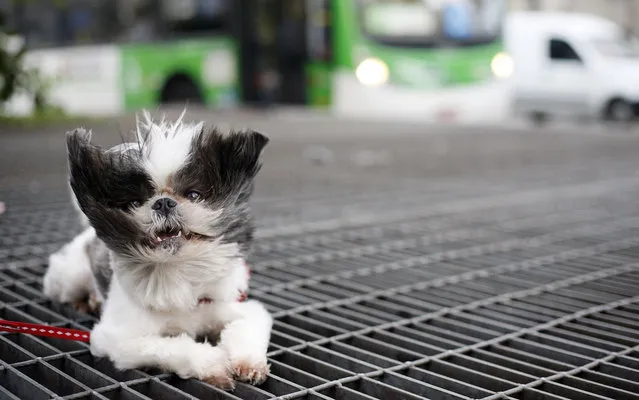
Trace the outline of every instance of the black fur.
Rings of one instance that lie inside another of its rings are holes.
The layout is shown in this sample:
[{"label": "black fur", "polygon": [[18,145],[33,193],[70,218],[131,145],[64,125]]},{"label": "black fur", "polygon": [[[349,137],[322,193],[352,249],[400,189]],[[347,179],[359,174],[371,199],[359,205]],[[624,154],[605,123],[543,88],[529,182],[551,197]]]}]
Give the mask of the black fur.
[{"label": "black fur", "polygon": [[[150,238],[135,222],[129,212],[132,202],[144,203],[153,196],[155,191],[150,178],[139,163],[144,155],[146,139],[137,148],[124,152],[109,152],[91,144],[89,134],[82,129],[67,134],[67,143],[70,173],[70,183],[81,209],[95,229],[98,237],[113,251],[125,256],[135,256],[132,245],[145,243]],[[190,150],[191,154],[188,163],[172,177],[172,185],[177,195],[185,196],[192,190],[200,192],[205,202],[213,209],[223,209],[222,215],[214,228],[227,243],[238,243],[243,252],[248,252],[253,238],[254,224],[248,202],[253,190],[253,179],[261,168],[260,156],[269,139],[256,131],[234,132],[226,136],[212,128],[207,128],[194,137]],[[167,219],[167,228],[171,221]]]},{"label": "black fur", "polygon": [[70,179],[70,184],[81,209],[95,229],[98,237],[112,250],[124,255],[130,254],[130,245],[146,239],[144,233],[130,217],[129,210],[131,202],[138,201],[143,202],[153,195],[153,188],[149,177],[139,165],[135,154],[108,153],[90,143],[90,134],[80,129],[67,134],[67,144]]},{"label": "black fur", "polygon": [[175,174],[175,187],[179,192],[198,191],[204,196],[204,200],[213,208],[225,210],[215,228],[222,234],[224,242],[238,243],[244,253],[249,250],[253,238],[254,224],[248,203],[253,190],[253,179],[261,168],[260,156],[269,139],[260,133],[252,131],[244,132],[234,132],[228,135],[224,135],[214,129],[208,129],[195,137],[191,147],[191,158],[188,164]]}]

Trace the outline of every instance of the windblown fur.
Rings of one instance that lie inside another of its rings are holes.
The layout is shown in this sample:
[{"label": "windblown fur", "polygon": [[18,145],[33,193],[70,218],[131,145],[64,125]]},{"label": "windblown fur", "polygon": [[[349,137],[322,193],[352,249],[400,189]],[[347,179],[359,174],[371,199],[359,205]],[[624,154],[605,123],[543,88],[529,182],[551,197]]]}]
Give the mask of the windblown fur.
[{"label": "windblown fur", "polygon": [[[266,353],[272,320],[264,307],[256,301],[237,302],[238,293],[248,290],[248,276],[245,260],[253,239],[254,225],[249,205],[254,180],[261,167],[260,156],[268,141],[264,135],[253,131],[224,132],[201,123],[187,124],[180,118],[174,122],[163,120],[156,122],[146,113],[135,129],[135,140],[107,150],[91,144],[91,132],[81,129],[67,134],[70,186],[74,195],[74,204],[81,210],[87,229],[57,253],[51,255],[49,268],[44,278],[44,293],[55,301],[78,303],[88,296],[103,305],[101,319],[92,332],[91,351],[98,356],[107,356],[120,368],[151,366],[164,368],[181,376],[203,379],[227,389],[232,387],[233,378],[248,381],[262,381],[267,373]],[[197,342],[193,338],[201,335],[213,337],[220,334],[218,346]]]}]

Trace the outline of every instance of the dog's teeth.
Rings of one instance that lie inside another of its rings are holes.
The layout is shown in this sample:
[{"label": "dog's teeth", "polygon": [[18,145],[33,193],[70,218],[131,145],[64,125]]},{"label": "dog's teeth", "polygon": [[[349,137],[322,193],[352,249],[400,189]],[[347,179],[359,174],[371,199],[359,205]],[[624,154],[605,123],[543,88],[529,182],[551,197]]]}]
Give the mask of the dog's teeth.
[{"label": "dog's teeth", "polygon": [[158,236],[157,238],[156,236],[156,242],[157,242],[159,243],[163,241],[163,239]]},{"label": "dog's teeth", "polygon": [[175,236],[180,237],[182,236],[182,231],[179,231],[177,235]]}]

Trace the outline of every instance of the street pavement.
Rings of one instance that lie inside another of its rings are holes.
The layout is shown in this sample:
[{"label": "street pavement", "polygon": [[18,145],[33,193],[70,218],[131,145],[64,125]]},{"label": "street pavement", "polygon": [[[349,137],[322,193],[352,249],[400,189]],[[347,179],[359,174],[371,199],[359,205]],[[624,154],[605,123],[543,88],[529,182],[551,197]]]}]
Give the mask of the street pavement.
[{"label": "street pavement", "polygon": [[[151,370],[120,374],[110,363],[93,361],[84,343],[17,338],[15,333],[0,337],[0,397],[13,398],[198,398],[344,398],[488,398],[507,389],[512,398],[549,399],[560,390],[562,398],[581,399],[592,388],[609,399],[636,398],[639,391],[638,349],[639,216],[636,204],[639,193],[639,135],[632,131],[595,126],[556,126],[534,130],[522,124],[467,126],[334,119],[330,115],[313,113],[190,110],[186,118],[259,131],[270,137],[252,205],[257,221],[256,240],[249,260],[252,270],[250,297],[263,302],[275,318],[269,353],[271,376],[260,388],[240,383],[232,397],[210,387]],[[0,318],[50,323],[80,329],[92,329],[95,318],[52,303],[42,295],[41,282],[49,254],[64,245],[80,228],[66,188],[65,131],[75,128],[70,125],[33,130],[0,128],[0,200],[7,208],[0,218]],[[115,145],[133,129],[133,115],[91,124],[96,144]],[[174,118],[180,110],[166,111]]]}]

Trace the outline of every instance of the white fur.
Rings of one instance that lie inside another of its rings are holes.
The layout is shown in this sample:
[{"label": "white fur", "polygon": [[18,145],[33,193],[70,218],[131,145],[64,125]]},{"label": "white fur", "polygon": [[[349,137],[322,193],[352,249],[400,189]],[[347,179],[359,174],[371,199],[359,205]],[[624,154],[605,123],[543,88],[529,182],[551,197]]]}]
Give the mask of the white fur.
[{"label": "white fur", "polygon": [[189,124],[183,122],[184,112],[175,122],[169,122],[163,119],[157,123],[153,121],[148,113],[143,113],[144,121],[138,122],[137,131],[138,140],[142,142],[147,150],[145,164],[145,168],[154,181],[156,185],[161,188],[166,184],[169,176],[183,166],[188,159],[191,143],[195,135],[201,131],[203,126],[203,123]]},{"label": "white fur", "polygon": [[186,243],[177,255],[167,257],[163,252],[147,250],[144,262],[120,258],[116,255],[113,256],[112,266],[120,284],[138,305],[157,311],[182,311],[187,312],[197,307],[198,299],[204,297],[224,302],[235,301],[239,293],[248,289],[248,279],[243,260],[238,257],[237,246],[233,244],[209,243],[205,245],[197,243]]},{"label": "white fur", "polygon": [[[237,265],[230,277],[210,285],[202,285],[213,293],[217,290],[232,298],[225,301],[216,299],[212,304],[193,305],[197,300],[197,294],[192,293],[191,310],[155,311],[143,307],[129,295],[129,291],[125,290],[119,279],[114,279],[100,321],[93,329],[91,339],[91,352],[97,356],[106,356],[113,360],[117,368],[124,369],[148,366],[158,366],[185,378],[212,379],[219,381],[229,377],[234,370],[238,370],[247,365],[256,369],[266,368],[266,353],[273,321],[266,309],[257,301],[236,302],[237,291],[247,286],[248,276],[243,267]],[[216,346],[206,343],[196,343],[194,338],[199,335],[214,336],[220,334],[220,343]],[[178,290],[179,285],[189,285],[186,280],[174,287],[167,287],[168,291]],[[166,295],[158,292],[161,302]]]},{"label": "white fur", "polygon": [[87,250],[87,246],[91,241],[95,239],[95,232],[93,228],[88,228],[57,252],[50,255],[49,260],[49,266],[43,278],[43,293],[48,297],[64,303],[80,301],[91,293],[95,292],[94,281],[90,266],[91,262]]},{"label": "white fur", "polygon": [[[251,300],[241,303],[237,301],[238,294],[248,289],[249,274],[243,260],[226,258],[224,251],[236,252],[232,248],[217,247],[219,257],[209,258],[217,267],[182,261],[146,267],[155,269],[156,276],[149,282],[135,281],[136,272],[124,273],[126,266],[118,264],[117,258],[111,263],[115,273],[99,322],[93,329],[91,336],[91,352],[96,356],[108,356],[118,368],[125,369],[148,366],[156,366],[175,373],[182,378],[212,379],[216,383],[229,382],[235,371],[247,370],[243,380],[262,379],[268,369],[266,355],[272,324],[271,316],[261,303]],[[95,292],[86,245],[96,237],[93,228],[89,228],[58,252],[51,255],[49,268],[44,278],[44,292],[49,298],[61,302],[73,302],[81,300],[91,291]],[[194,340],[197,335],[220,336],[219,344],[215,347],[209,343],[198,343]],[[210,304],[198,304],[198,298],[210,297],[215,301]]]},{"label": "white fur", "polygon": [[[187,241],[175,252],[141,247],[129,258],[113,253],[110,258],[113,277],[99,323],[95,325],[91,337],[91,351],[95,356],[107,356],[121,369],[151,366],[159,367],[187,378],[207,379],[225,389],[232,388],[232,377],[246,381],[262,381],[268,370],[266,355],[273,320],[263,305],[256,301],[238,302],[239,294],[248,289],[249,274],[236,244],[192,239]],[[202,124],[184,124],[181,116],[176,123],[154,123],[146,113],[143,122],[138,122],[137,137],[145,152],[145,167],[159,190],[163,189],[170,175],[181,168],[188,159],[191,142],[195,134],[202,129]],[[89,228],[61,250],[50,257],[49,268],[44,279],[44,291],[47,296],[59,302],[77,301],[90,290],[95,291],[87,245],[95,236],[94,228]],[[185,227],[198,234],[213,237],[220,236],[209,231],[220,214],[196,202],[181,204],[180,217]],[[152,232],[158,225],[157,217],[149,209],[156,196],[134,211],[134,218],[146,232]],[[200,335],[220,338],[217,346],[207,343],[198,343],[193,339]],[[111,151],[126,151],[132,144],[125,144]],[[213,299],[213,303],[199,304],[201,298]]]}]

